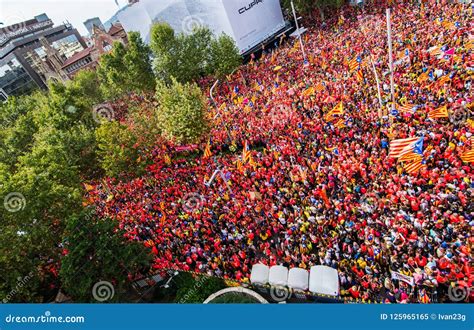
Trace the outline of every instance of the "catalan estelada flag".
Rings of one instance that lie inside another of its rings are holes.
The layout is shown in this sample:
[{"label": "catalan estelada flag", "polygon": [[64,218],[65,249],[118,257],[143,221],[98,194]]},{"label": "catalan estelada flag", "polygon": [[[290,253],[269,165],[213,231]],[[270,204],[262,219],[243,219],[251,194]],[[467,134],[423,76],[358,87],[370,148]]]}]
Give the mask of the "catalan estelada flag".
[{"label": "catalan estelada flag", "polygon": [[342,101],[337,105],[329,112],[325,115],[325,120],[328,121],[332,119],[332,116],[337,115],[343,115],[344,113],[343,105]]},{"label": "catalan estelada flag", "polygon": [[473,163],[474,161],[474,150],[471,150],[464,152],[461,156],[462,161],[468,163]]},{"label": "catalan estelada flag", "polygon": [[413,112],[413,110],[415,106],[412,104],[405,104],[403,105],[399,105],[397,108],[401,111],[399,112],[405,113],[409,113]]},{"label": "catalan estelada flag", "polygon": [[340,118],[342,119],[339,119],[335,124],[334,122],[334,126],[340,129],[345,128],[346,126],[344,119]]},{"label": "catalan estelada flag", "polygon": [[415,153],[408,153],[403,155],[398,158],[399,162],[411,162],[415,161],[422,160],[422,155]]},{"label": "catalan estelada flag", "polygon": [[446,105],[443,106],[433,110],[429,111],[428,116],[428,118],[432,119],[441,118],[448,118],[449,116],[448,110]]},{"label": "catalan estelada flag", "polygon": [[348,62],[349,71],[352,72],[356,71],[359,67],[360,61],[360,57],[357,57],[357,56]]},{"label": "catalan estelada flag", "polygon": [[246,140],[244,144],[243,150],[242,157],[243,162],[245,163],[249,161],[251,157],[251,153],[249,148],[247,140]]},{"label": "catalan estelada flag", "polygon": [[[390,148],[389,157],[394,158],[398,158],[408,153],[413,152],[413,151],[415,147],[416,143],[420,141],[420,137],[411,137],[413,138],[400,139],[394,140],[390,142]],[[421,140],[421,144],[423,140],[423,138],[422,137]]]},{"label": "catalan estelada flag", "polygon": [[421,159],[405,164],[404,168],[407,173],[412,174],[417,173],[424,168],[426,168],[425,162],[420,158]]},{"label": "catalan estelada flag", "polygon": [[204,158],[206,159],[211,157],[212,155],[211,149],[211,145],[210,140],[209,140],[205,148],[204,153]]}]

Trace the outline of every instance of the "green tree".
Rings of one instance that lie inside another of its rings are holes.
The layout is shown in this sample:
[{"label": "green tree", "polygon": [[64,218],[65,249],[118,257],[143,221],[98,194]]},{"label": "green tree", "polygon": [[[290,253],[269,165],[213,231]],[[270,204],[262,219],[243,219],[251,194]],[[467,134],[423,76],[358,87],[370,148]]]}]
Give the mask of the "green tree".
[{"label": "green tree", "polygon": [[115,42],[112,51],[101,56],[97,70],[98,77],[100,84],[100,88],[104,96],[108,99],[113,99],[118,98],[129,92],[140,93],[144,91],[151,91],[154,89],[155,81],[152,69],[150,55],[151,57],[151,49],[143,42],[138,33],[134,32],[129,33],[129,40],[128,47],[119,42]]},{"label": "green tree", "polygon": [[135,145],[137,142],[137,136],[126,126],[115,121],[105,122],[96,130],[96,137],[98,144],[98,155],[100,159],[100,164],[108,176],[117,177],[121,174],[128,173],[131,171],[135,171],[138,176],[141,172],[136,160],[139,158],[139,152]]},{"label": "green tree", "polygon": [[223,280],[219,278],[204,276],[197,276],[187,273],[182,273],[175,278],[178,288],[176,295],[175,302],[178,303],[183,303],[187,304],[192,303],[202,303],[212,294],[220,290],[225,288],[226,286]]},{"label": "green tree", "polygon": [[[150,252],[141,243],[128,241],[124,236],[125,232],[116,228],[115,222],[110,219],[98,219],[92,210],[86,209],[77,216],[73,216],[68,219],[64,242],[67,253],[63,259],[60,273],[64,289],[76,302],[91,302],[100,301],[101,298],[111,302],[120,301],[123,294],[126,290],[129,282],[129,277],[141,272],[146,273],[152,260]],[[98,291],[93,291],[94,285],[103,281],[108,282],[112,285],[109,292],[105,292],[106,298]]]},{"label": "green tree", "polygon": [[212,40],[210,49],[211,59],[210,64],[210,68],[208,68],[208,72],[215,75],[220,78],[231,73],[242,63],[242,58],[239,53],[239,51],[233,39],[226,34],[222,34],[219,38]]},{"label": "green tree", "polygon": [[[2,204],[0,208],[0,269],[2,269],[0,289],[0,298],[13,302],[40,302],[54,294],[54,287],[58,288],[60,284],[57,274],[61,253],[58,238],[62,236],[64,229],[64,219],[81,210],[82,196],[81,180],[90,176],[95,167],[95,136],[94,131],[96,124],[92,119],[91,106],[102,97],[97,92],[97,82],[94,74],[90,72],[81,73],[71,82],[67,84],[51,84],[48,93],[12,99],[1,106],[1,124],[0,143],[8,152],[0,152],[0,197],[2,202],[10,197],[11,207],[7,208]],[[27,280],[19,282],[18,278]]]},{"label": "green tree", "polygon": [[175,141],[177,143],[192,143],[198,141],[201,137],[208,129],[208,122],[206,116],[206,101],[199,87],[195,84],[182,84],[176,81],[173,77],[170,86],[158,81],[157,87],[156,98],[160,102],[157,114],[161,129],[165,138]]},{"label": "green tree", "polygon": [[210,58],[209,46],[212,39],[212,32],[207,28],[195,28],[192,33],[188,34],[183,33],[176,35],[170,26],[166,23],[160,23],[153,26],[151,30],[151,46],[155,56],[154,65],[154,69],[158,79],[162,80],[168,84],[173,76],[178,82],[184,83],[193,81],[204,75],[209,64]]},{"label": "green tree", "polygon": [[157,23],[151,27],[151,48],[154,54],[154,70],[158,78],[169,85],[173,76],[179,83],[185,83],[194,81],[207,74],[222,76],[223,75],[230,72],[242,62],[235,44],[231,38],[224,35],[217,39],[207,27],[200,27],[194,28],[192,32],[188,34],[181,33],[176,35],[171,27],[166,23]]},{"label": "green tree", "polygon": [[129,87],[130,90],[139,93],[144,91],[149,92],[154,91],[155,85],[155,77],[153,73],[151,62],[151,50],[149,46],[143,42],[138,32],[130,32],[128,35],[128,42],[127,51],[124,58],[124,63],[127,71]]},{"label": "green tree", "polygon": [[[346,0],[293,0],[296,10],[302,13],[311,15],[316,8],[320,13],[322,20],[324,20],[325,12],[333,8],[338,8],[344,4]],[[282,0],[282,6],[287,9],[291,11],[291,0]]]}]

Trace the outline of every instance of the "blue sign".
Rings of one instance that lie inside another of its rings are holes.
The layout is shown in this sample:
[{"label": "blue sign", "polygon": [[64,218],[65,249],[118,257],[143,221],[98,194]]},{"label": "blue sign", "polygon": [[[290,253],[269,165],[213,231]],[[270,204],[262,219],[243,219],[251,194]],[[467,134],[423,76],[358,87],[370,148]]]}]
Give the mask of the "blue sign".
[{"label": "blue sign", "polygon": [[40,330],[44,329],[59,330],[103,330],[107,329],[120,330],[172,330],[185,329],[228,330],[305,329],[348,329],[353,330],[360,329],[409,330],[413,329],[446,330],[450,329],[463,330],[472,330],[474,326],[472,305],[468,304],[392,304],[307,304],[211,304],[207,305],[157,304],[25,304],[2,304],[0,308],[0,330]]}]

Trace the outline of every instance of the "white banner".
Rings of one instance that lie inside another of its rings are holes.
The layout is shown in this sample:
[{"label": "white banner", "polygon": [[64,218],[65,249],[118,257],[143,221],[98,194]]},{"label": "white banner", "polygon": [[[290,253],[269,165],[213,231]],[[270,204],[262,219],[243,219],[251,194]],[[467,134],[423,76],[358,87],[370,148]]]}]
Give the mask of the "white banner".
[{"label": "white banner", "polygon": [[394,279],[402,281],[409,284],[409,285],[414,286],[414,278],[394,271],[391,271],[392,279]]},{"label": "white banner", "polygon": [[232,28],[234,37],[238,48],[242,54],[277,32],[285,26],[284,18],[283,17],[279,0],[222,0],[229,21]]}]

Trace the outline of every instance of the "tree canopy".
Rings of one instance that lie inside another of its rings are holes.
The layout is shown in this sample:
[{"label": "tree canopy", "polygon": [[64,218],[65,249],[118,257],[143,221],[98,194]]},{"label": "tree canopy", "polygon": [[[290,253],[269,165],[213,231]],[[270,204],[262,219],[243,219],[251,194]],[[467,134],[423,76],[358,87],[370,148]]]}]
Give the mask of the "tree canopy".
[{"label": "tree canopy", "polygon": [[233,71],[237,66],[241,64],[241,59],[234,41],[230,37],[223,35],[216,37],[212,33],[207,27],[195,27],[190,34],[181,33],[177,35],[167,23],[157,23],[152,26],[151,31],[151,46],[154,56],[154,68],[157,78],[169,84],[174,77],[180,83],[192,82],[207,74],[214,75],[220,77]]}]

